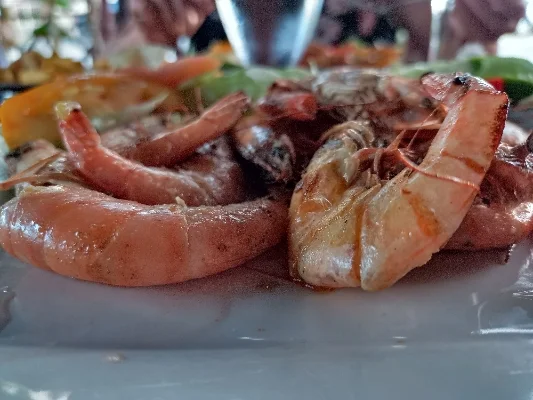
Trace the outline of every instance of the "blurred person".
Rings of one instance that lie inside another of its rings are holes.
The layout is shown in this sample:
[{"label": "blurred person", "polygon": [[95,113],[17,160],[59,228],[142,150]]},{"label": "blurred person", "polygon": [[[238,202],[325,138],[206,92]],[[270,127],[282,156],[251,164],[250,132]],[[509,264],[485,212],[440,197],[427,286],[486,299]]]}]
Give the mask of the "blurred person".
[{"label": "blurred person", "polygon": [[99,7],[101,11],[99,20],[100,34],[106,43],[105,48],[101,55],[112,54],[125,48],[137,47],[141,44],[145,43],[158,44],[176,49],[176,40],[182,36],[191,36],[195,34],[215,9],[214,0],[119,0],[120,4],[118,16],[113,16],[106,5],[106,0],[94,0],[100,2]]},{"label": "blurred person", "polygon": [[176,43],[176,39],[181,36],[185,36],[192,37],[198,30],[209,15],[215,11],[215,6],[213,0],[133,0],[131,5],[134,18],[138,21],[140,27],[147,39],[152,42],[163,44],[174,47]]},{"label": "blurred person", "polygon": [[136,47],[144,43],[158,44],[170,47],[176,48],[176,40],[181,36],[191,36],[200,28],[207,16],[213,12],[215,8],[213,0],[120,0],[122,6],[119,11],[118,19],[110,13],[105,0],[97,0],[100,13],[100,33],[105,44],[103,54],[109,54],[130,47]]}]

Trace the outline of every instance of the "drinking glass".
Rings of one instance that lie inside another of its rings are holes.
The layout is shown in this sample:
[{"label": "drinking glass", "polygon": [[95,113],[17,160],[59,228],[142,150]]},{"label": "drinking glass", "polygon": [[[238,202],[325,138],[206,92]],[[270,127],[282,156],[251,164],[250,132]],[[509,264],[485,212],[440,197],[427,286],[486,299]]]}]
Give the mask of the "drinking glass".
[{"label": "drinking glass", "polygon": [[322,9],[324,0],[216,0],[217,9],[228,38],[236,55],[244,66],[265,65],[285,67],[296,65],[302,56],[314,35]]}]

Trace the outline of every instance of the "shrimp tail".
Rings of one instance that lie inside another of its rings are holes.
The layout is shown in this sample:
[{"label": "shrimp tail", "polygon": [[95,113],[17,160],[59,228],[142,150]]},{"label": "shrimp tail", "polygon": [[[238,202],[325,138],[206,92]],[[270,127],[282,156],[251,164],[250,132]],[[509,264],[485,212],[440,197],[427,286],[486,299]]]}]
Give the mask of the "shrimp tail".
[{"label": "shrimp tail", "polygon": [[93,148],[100,145],[100,137],[98,133],[91,124],[88,118],[84,116],[81,110],[81,106],[77,103],[73,102],[59,102],[55,107],[56,115],[59,121],[59,127],[64,140],[63,142],[70,155],[82,153],[87,149]]}]

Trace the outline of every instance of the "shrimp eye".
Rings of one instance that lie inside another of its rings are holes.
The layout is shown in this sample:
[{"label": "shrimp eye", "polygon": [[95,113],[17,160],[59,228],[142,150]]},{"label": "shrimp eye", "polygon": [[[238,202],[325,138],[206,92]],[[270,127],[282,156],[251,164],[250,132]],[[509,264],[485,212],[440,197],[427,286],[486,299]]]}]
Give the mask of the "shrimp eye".
[{"label": "shrimp eye", "polygon": [[467,74],[463,74],[465,75],[460,75],[454,78],[453,82],[454,84],[463,86],[467,84],[469,80],[470,76]]},{"label": "shrimp eye", "polygon": [[423,99],[422,97],[421,106],[424,108],[432,108],[433,106],[433,102],[430,98],[426,97],[424,97]]}]

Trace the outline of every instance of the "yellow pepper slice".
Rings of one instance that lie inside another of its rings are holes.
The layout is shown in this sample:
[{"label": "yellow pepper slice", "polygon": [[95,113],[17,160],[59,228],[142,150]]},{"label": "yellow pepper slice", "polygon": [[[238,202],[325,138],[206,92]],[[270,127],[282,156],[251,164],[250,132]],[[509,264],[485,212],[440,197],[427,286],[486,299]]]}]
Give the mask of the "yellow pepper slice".
[{"label": "yellow pepper slice", "polygon": [[74,101],[80,103],[85,113],[97,124],[97,128],[104,129],[108,128],[115,124],[123,123],[150,113],[166,99],[165,104],[167,109],[173,109],[169,104],[168,96],[173,97],[170,103],[177,106],[181,102],[174,93],[169,93],[169,89],[157,83],[145,81],[138,78],[122,74],[96,74],[72,76],[46,84],[15,96],[5,101],[0,109],[0,119],[2,123],[2,132],[8,148],[13,149],[35,139],[45,139],[57,145],[61,143],[54,112],[54,105],[60,101]]}]

